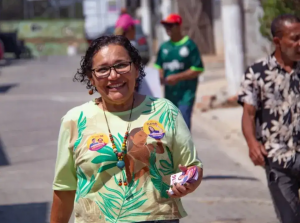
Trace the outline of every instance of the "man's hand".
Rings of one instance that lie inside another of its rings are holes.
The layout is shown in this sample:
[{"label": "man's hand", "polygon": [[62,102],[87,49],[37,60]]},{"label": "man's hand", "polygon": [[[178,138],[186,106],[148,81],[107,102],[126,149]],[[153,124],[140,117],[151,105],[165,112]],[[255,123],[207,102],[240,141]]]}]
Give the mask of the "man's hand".
[{"label": "man's hand", "polygon": [[165,78],[165,83],[172,86],[172,85],[176,85],[178,82],[179,81],[176,75],[171,75]]},{"label": "man's hand", "polygon": [[264,156],[268,156],[266,155],[268,154],[265,148],[261,143],[257,141],[253,141],[248,144],[249,150],[249,155],[251,159],[255,166],[256,165],[261,166],[265,166],[265,161]]}]

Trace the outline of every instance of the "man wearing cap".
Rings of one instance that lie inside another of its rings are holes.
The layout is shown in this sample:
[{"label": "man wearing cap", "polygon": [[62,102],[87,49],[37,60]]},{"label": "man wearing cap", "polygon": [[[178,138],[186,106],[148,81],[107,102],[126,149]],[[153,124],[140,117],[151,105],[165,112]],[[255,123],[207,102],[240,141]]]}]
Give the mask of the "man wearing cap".
[{"label": "man wearing cap", "polygon": [[187,36],[182,35],[181,31],[182,17],[176,14],[170,14],[166,19],[161,21],[161,23],[165,28],[170,40],[162,44],[158,53],[156,62],[154,66],[159,69],[160,73],[161,84],[165,84],[165,97],[175,104],[181,112],[185,120],[188,127],[191,128],[191,116],[196,94],[198,82],[198,77],[204,70],[203,64],[196,44]]}]

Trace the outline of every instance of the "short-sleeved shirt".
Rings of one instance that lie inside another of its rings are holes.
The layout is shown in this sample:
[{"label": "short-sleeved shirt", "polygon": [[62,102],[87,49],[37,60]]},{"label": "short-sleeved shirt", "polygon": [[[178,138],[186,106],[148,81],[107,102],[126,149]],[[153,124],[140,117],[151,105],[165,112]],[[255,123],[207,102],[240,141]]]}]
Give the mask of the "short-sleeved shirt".
[{"label": "short-sleeved shirt", "polygon": [[238,99],[239,103],[243,105],[245,103],[255,106],[256,110],[256,137],[266,148],[271,165],[287,168],[294,162],[295,154],[300,151],[300,68],[300,63],[297,63],[294,70],[290,73],[283,69],[278,63],[274,55],[272,55],[267,58],[260,61],[247,68],[241,86]]},{"label": "short-sleeved shirt", "polygon": [[[165,77],[183,72],[189,69],[200,72],[205,70],[204,69],[203,65],[197,45],[187,36],[178,42],[168,41],[162,44],[158,53],[156,62],[154,66],[159,69],[163,69]],[[194,104],[195,96],[198,84],[198,78],[193,79],[181,81],[173,86],[165,85],[165,97],[171,101],[176,105],[190,105]]]},{"label": "short-sleeved shirt", "polygon": [[[106,123],[104,113],[93,100],[70,110],[62,119],[58,143],[58,150],[53,189],[61,191],[76,190],[76,195],[74,208],[76,221],[78,223],[92,222],[96,223],[113,222],[133,222],[177,219],[187,216],[180,199],[170,199],[166,191],[170,188],[170,175],[180,171],[177,165],[194,166],[202,167],[202,163],[197,157],[195,148],[192,138],[179,110],[169,100],[146,97],[142,103],[132,110],[132,114],[125,158],[125,167],[122,171],[116,165],[118,161],[117,157],[113,150],[109,137],[108,127]],[[112,134],[117,149],[120,153],[128,125],[130,111],[112,113],[106,112],[108,124]],[[120,180],[123,185],[119,186]],[[127,186],[123,184],[127,181]]]}]

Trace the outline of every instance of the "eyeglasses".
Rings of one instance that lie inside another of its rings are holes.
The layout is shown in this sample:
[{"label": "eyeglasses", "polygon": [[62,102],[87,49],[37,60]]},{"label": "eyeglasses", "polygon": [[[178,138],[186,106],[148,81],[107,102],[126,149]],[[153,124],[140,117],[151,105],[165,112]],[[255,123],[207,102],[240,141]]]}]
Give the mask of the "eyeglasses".
[{"label": "eyeglasses", "polygon": [[92,69],[92,71],[97,78],[106,78],[110,76],[111,71],[112,67],[114,69],[116,73],[120,74],[124,74],[129,72],[131,70],[131,66],[132,62],[130,61],[128,62],[121,62],[112,66],[103,67]]}]

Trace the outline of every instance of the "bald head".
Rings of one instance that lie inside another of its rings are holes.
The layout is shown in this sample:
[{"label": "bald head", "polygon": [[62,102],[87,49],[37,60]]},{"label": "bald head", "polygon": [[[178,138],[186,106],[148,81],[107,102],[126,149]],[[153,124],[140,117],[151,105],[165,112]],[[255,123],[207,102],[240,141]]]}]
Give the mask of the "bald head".
[{"label": "bald head", "polygon": [[275,18],[272,22],[271,27],[271,31],[273,38],[276,37],[282,37],[283,33],[284,33],[284,29],[285,27],[296,23],[300,23],[300,18],[294,15],[288,14],[284,14],[286,15],[281,15]]}]

